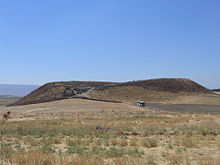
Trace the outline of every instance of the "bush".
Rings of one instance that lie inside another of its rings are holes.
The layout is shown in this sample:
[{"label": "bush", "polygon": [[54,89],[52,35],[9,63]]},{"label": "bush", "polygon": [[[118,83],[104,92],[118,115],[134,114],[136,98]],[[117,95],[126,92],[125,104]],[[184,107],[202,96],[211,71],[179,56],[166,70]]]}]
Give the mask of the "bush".
[{"label": "bush", "polygon": [[78,145],[74,145],[72,146],[67,149],[67,153],[70,154],[77,154],[82,155],[86,153],[87,153],[88,148],[86,147],[82,147]]},{"label": "bush", "polygon": [[119,148],[111,147],[110,149],[106,151],[105,155],[108,157],[113,157],[111,158],[116,157],[120,157],[124,155],[125,154],[125,150],[123,148]]},{"label": "bush", "polygon": [[144,147],[151,148],[159,146],[158,145],[158,141],[155,139],[151,138],[147,138],[147,139],[142,140],[142,146]]}]

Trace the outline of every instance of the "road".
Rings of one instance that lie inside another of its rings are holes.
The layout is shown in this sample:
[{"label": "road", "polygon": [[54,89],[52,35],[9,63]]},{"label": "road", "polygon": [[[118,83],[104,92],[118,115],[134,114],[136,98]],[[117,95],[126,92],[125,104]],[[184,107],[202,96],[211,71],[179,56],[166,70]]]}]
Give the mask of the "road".
[{"label": "road", "polygon": [[187,112],[192,113],[220,113],[220,105],[210,105],[194,104],[165,104],[153,103],[149,103],[148,105],[147,103],[147,108],[154,109],[152,110],[157,110],[173,112],[178,112],[183,113]]}]

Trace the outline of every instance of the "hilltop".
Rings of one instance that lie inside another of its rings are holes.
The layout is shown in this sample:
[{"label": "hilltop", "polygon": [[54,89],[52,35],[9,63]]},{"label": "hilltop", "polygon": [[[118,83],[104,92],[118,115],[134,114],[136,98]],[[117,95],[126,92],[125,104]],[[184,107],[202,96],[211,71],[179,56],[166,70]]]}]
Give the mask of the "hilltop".
[{"label": "hilltop", "polygon": [[81,81],[55,82],[48,83],[42,86],[23,98],[16,102],[10,105],[24,105],[31,104],[40,103],[57,100],[72,98],[77,98],[92,99],[112,101],[134,101],[138,99],[145,100],[149,102],[156,102],[164,100],[168,100],[176,97],[180,95],[199,94],[211,94],[212,91],[204,87],[193,81],[188,79],[183,79],[165,78],[163,79],[157,79],[136,81],[120,83],[110,82],[103,82]]}]

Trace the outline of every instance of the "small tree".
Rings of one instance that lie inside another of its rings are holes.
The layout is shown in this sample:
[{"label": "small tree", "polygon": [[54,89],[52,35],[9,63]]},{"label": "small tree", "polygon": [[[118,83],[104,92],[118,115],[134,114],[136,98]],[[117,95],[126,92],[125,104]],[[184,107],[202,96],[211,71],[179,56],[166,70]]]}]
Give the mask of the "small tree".
[{"label": "small tree", "polygon": [[[1,129],[0,131],[0,143],[1,141],[0,147],[0,151],[2,158],[2,160],[1,165],[3,165],[4,161],[3,152],[2,143],[3,145],[3,137],[4,133]],[[3,114],[3,117],[1,125],[5,124],[5,123],[9,118],[11,113],[9,110],[7,113]],[[11,162],[10,159],[9,162]]]}]

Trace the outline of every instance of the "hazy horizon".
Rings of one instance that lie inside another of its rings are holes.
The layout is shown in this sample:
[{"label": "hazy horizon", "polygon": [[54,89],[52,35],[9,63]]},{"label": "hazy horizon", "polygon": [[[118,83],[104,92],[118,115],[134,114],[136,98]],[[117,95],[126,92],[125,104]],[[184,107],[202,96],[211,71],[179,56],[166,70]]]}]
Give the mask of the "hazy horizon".
[{"label": "hazy horizon", "polygon": [[59,81],[108,81],[117,82],[152,79],[159,78],[188,78],[210,89],[220,88],[220,67],[219,63],[220,59],[220,49],[219,45],[220,41],[220,1],[216,0],[209,1],[199,0],[187,0],[183,1],[169,0],[165,1],[161,0],[156,1],[152,0],[147,1],[143,0],[132,1],[130,0],[119,0],[105,1],[97,0],[93,1],[87,0],[68,0],[64,1],[56,0],[39,1],[20,0],[0,1],[0,68],[1,72],[0,84],[29,84],[42,85],[48,82]]},{"label": "hazy horizon", "polygon": [[0,96],[20,96],[18,97],[24,96],[28,94],[39,87],[38,85],[29,85],[13,84],[15,85],[11,84],[0,84]]}]

